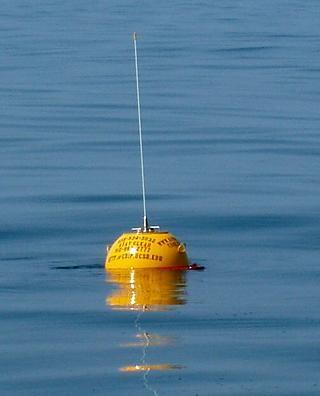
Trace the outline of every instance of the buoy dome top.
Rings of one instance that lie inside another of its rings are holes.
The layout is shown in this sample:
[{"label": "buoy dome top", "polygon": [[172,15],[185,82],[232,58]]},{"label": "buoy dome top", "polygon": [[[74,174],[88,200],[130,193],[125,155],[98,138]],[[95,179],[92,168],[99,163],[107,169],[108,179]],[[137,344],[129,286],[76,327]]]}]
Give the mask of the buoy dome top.
[{"label": "buoy dome top", "polygon": [[108,252],[105,264],[106,269],[150,268],[188,268],[189,263],[185,247],[174,235],[166,231],[159,231],[151,229],[146,232],[137,232],[133,231],[124,233],[108,248]]}]

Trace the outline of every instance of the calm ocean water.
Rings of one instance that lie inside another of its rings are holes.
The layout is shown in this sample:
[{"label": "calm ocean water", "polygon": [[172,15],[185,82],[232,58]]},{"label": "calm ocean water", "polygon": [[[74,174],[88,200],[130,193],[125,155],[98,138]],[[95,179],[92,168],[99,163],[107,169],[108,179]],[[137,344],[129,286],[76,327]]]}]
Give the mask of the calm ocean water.
[{"label": "calm ocean water", "polygon": [[[319,247],[320,243],[320,117],[319,110],[320,88],[320,4],[318,0],[167,1],[159,2],[57,0],[1,1],[0,114],[1,295],[0,316],[0,396],[49,395],[218,395],[311,396],[320,394],[320,287]],[[123,231],[140,225],[142,214],[133,51],[131,32],[138,31],[148,210],[152,224],[159,224],[186,242],[191,260],[206,266],[206,271],[174,274],[171,278],[136,276],[135,292],[148,291],[149,309],[127,310],[123,302],[133,297],[127,280],[108,277],[104,269],[105,246]]]}]

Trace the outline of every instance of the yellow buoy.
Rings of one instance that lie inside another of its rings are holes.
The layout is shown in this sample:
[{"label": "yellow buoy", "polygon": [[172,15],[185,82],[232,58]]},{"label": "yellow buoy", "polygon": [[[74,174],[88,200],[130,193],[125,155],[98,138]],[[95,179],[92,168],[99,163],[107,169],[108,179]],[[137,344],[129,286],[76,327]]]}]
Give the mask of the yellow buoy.
[{"label": "yellow buoy", "polygon": [[152,230],[145,232],[130,232],[122,234],[108,249],[108,253],[106,258],[105,265],[106,269],[151,268],[167,268],[186,269],[190,266],[184,244],[177,240],[170,232]]},{"label": "yellow buoy", "polygon": [[141,121],[139,82],[137,48],[137,37],[135,32],[133,36],[135,59],[136,85],[138,116],[139,137],[140,147],[140,157],[142,190],[143,212],[143,227],[139,228],[135,228],[130,232],[122,234],[107,250],[107,256],[105,262],[106,269],[154,268],[171,268],[186,269],[190,268],[189,262],[184,244],[179,241],[170,232],[160,231],[159,226],[153,226],[149,227],[147,218],[145,186],[143,147]]}]

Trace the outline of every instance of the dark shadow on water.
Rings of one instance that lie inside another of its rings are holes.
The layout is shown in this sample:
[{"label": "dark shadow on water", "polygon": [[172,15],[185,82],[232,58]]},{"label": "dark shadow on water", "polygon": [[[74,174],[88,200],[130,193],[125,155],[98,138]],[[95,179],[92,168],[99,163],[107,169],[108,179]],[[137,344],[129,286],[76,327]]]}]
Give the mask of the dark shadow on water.
[{"label": "dark shadow on water", "polygon": [[[17,197],[10,197],[10,201],[17,203],[21,202],[36,203],[51,203],[55,204],[59,203],[66,204],[81,204],[96,203],[94,204],[103,203],[115,203],[117,204],[127,202],[137,202],[141,200],[141,195],[139,194],[80,194],[53,194],[49,195],[41,195]],[[173,200],[181,197],[181,195],[169,194],[150,194],[148,197],[149,200],[154,201],[169,200]],[[4,199],[1,201],[9,201]]]},{"label": "dark shadow on water", "polygon": [[85,264],[81,265],[65,265],[55,266],[51,267],[51,269],[58,270],[73,270],[92,269],[102,269],[103,267],[103,265],[99,264]]}]

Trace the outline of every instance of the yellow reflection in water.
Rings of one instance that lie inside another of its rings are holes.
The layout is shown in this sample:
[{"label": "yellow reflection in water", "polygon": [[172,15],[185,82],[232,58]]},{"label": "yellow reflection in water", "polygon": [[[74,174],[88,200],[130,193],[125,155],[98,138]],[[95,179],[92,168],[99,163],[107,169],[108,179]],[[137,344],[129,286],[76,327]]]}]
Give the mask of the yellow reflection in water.
[{"label": "yellow reflection in water", "polygon": [[183,367],[179,365],[165,364],[156,364],[152,365],[148,364],[150,365],[141,365],[127,366],[120,368],[120,371],[125,372],[132,372],[151,371],[155,370],[160,371],[164,371],[176,369],[180,369]]},{"label": "yellow reflection in water", "polygon": [[149,311],[164,311],[168,310],[173,306],[178,306],[186,303],[185,297],[186,279],[186,272],[179,270],[149,269],[128,269],[124,270],[107,270],[107,282],[111,282],[117,286],[106,299],[106,305],[115,310],[127,310],[136,312],[136,317],[134,323],[136,341],[122,343],[120,347],[125,347],[129,348],[136,347],[141,348],[141,353],[140,362],[136,364],[126,365],[119,368],[119,371],[126,373],[142,373],[143,387],[156,396],[158,395],[157,391],[150,386],[148,375],[150,371],[164,371],[181,369],[184,366],[178,364],[164,363],[156,363],[150,364],[147,360],[147,354],[149,347],[164,347],[173,346],[175,342],[174,338],[147,332],[142,328],[141,321],[141,317]]},{"label": "yellow reflection in water", "polygon": [[184,296],[186,283],[185,272],[180,270],[146,269],[131,269],[127,270],[112,270],[107,272],[108,281],[116,284],[119,288],[106,298],[106,304],[114,309],[134,310],[143,311],[149,310],[156,311],[163,311],[169,309],[169,306],[185,304]]},{"label": "yellow reflection in water", "polygon": [[172,337],[164,336],[156,334],[144,333],[139,333],[137,334],[136,335],[137,341],[135,342],[131,342],[123,343],[122,342],[121,347],[143,347],[147,344],[150,346],[165,346],[172,345],[175,343],[175,339]]}]

